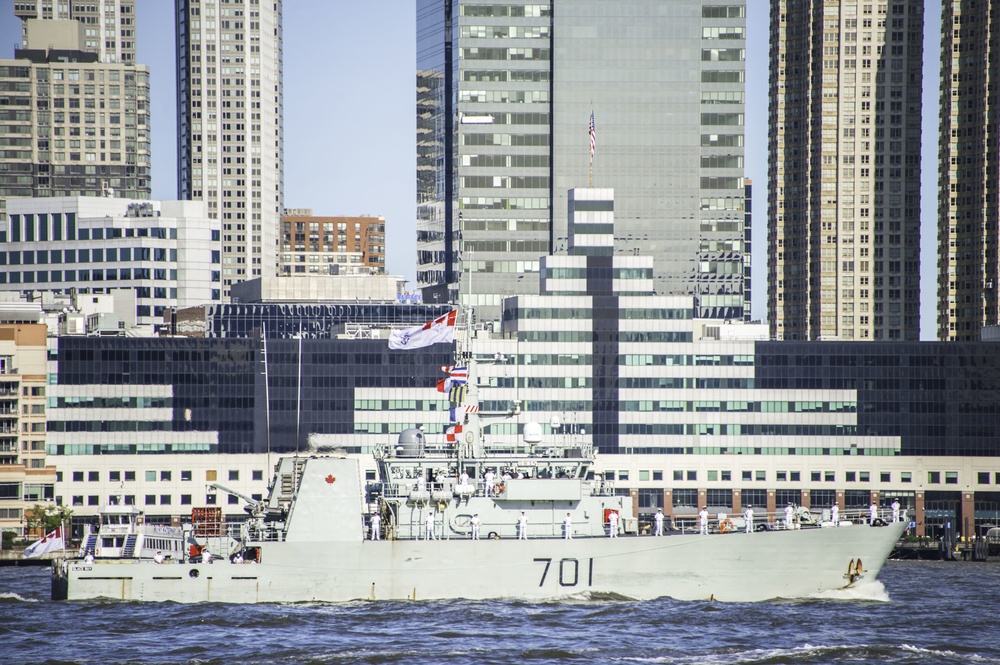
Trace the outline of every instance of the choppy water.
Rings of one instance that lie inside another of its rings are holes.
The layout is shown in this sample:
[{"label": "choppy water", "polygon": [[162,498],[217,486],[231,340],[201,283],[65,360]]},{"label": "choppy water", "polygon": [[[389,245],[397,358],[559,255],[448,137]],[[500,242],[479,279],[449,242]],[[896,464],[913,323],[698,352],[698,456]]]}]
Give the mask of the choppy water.
[{"label": "choppy water", "polygon": [[663,600],[639,602],[584,598],[568,602],[537,603],[500,601],[305,603],[244,606],[218,604],[184,605],[170,603],[76,602],[49,601],[49,568],[0,568],[0,663],[149,664],[184,663],[203,665],[253,664],[446,663],[661,663],[671,665],[873,663],[901,664],[1000,663],[1000,565],[994,563],[888,562],[878,582],[820,599],[739,604]]}]

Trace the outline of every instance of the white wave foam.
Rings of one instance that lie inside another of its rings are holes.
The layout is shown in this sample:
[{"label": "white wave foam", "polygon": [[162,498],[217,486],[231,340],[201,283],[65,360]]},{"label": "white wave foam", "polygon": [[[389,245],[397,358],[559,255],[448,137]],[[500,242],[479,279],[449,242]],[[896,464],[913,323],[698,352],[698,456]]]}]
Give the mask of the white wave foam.
[{"label": "white wave foam", "polygon": [[941,650],[929,649],[906,644],[901,644],[900,648],[906,651],[923,655],[933,656],[937,658],[946,658],[964,662],[995,662],[973,653],[959,653],[949,650]]},{"label": "white wave foam", "polygon": [[868,582],[864,582],[841,589],[823,591],[813,595],[809,598],[826,600],[863,601],[890,602],[891,599],[883,583],[877,580]]},{"label": "white wave foam", "polygon": [[771,662],[776,660],[789,659],[795,662],[812,659],[823,658],[826,654],[843,650],[844,646],[815,646],[806,644],[800,647],[761,649],[751,649],[743,651],[710,654],[637,658],[626,658],[625,660],[663,665],[750,665],[754,663]]},{"label": "white wave foam", "polygon": [[0,592],[0,600],[15,600],[23,602],[38,602],[38,599],[21,597],[19,594],[12,592]]}]

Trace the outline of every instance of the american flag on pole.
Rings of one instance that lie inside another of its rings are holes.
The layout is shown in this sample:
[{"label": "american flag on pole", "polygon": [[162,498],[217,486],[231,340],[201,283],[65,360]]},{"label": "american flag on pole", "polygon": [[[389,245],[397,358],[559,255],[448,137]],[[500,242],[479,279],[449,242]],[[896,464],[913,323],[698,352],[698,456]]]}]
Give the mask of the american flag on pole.
[{"label": "american flag on pole", "polygon": [[590,159],[593,160],[595,152],[596,146],[596,133],[595,118],[593,108],[592,110],[590,120],[589,128],[590,146]]}]

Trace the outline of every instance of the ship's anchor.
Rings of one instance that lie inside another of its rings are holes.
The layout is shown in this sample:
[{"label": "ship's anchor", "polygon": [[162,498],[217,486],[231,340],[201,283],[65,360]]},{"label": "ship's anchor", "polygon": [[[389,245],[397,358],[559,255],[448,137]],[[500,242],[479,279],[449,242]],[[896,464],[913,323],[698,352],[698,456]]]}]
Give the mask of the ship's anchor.
[{"label": "ship's anchor", "polygon": [[852,584],[863,576],[865,572],[861,558],[856,559],[858,560],[852,559],[849,564],[847,572],[844,578],[848,579],[848,586]]}]

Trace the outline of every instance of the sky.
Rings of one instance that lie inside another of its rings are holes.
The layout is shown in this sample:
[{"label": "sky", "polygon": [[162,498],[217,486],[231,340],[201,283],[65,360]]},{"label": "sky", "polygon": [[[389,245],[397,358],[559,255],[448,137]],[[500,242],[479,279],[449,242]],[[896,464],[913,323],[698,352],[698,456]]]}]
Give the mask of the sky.
[{"label": "sky", "polygon": [[[377,2],[316,2],[285,0],[283,7],[284,85],[284,207],[310,208],[319,216],[377,215],[386,218],[387,270],[408,280],[407,288],[415,288],[415,12],[413,0],[381,0]],[[746,176],[754,181],[752,318],[766,320],[768,1],[747,0],[747,36]],[[151,69],[153,199],[176,199],[176,129],[173,0],[137,0],[137,60]],[[937,137],[940,0],[925,0],[921,241],[921,339],[935,339]],[[13,16],[13,0],[0,1],[0,57],[9,58],[19,39],[18,21]]]}]

